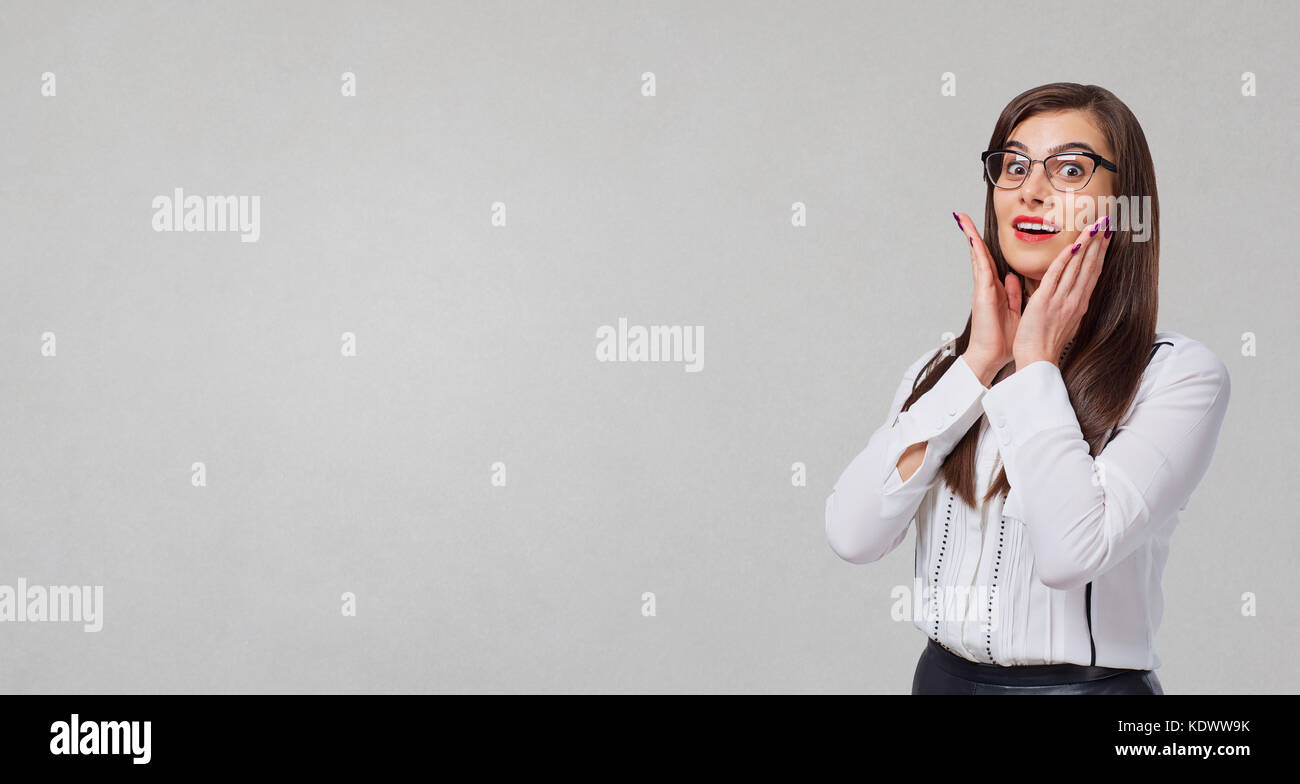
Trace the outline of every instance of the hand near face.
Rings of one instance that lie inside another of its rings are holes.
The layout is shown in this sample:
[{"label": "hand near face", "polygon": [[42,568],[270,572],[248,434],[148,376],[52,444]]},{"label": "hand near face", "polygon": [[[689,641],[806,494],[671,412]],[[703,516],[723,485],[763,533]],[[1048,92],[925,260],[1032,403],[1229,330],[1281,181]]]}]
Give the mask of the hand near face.
[{"label": "hand near face", "polygon": [[1063,250],[1052,263],[1029,299],[1013,340],[1012,353],[1018,370],[1033,362],[1042,360],[1057,363],[1066,345],[1074,336],[1090,301],[1091,295],[1099,276],[1112,233],[1109,216],[1105,216],[1081,235],[1078,243]]},{"label": "hand near face", "polygon": [[967,363],[987,386],[996,372],[1012,360],[1014,344],[1021,318],[1021,283],[1014,271],[1008,273],[1004,282],[998,280],[995,263],[987,247],[967,215],[954,213],[959,226],[969,239],[971,264],[974,287],[972,297],[971,338],[965,353]]}]

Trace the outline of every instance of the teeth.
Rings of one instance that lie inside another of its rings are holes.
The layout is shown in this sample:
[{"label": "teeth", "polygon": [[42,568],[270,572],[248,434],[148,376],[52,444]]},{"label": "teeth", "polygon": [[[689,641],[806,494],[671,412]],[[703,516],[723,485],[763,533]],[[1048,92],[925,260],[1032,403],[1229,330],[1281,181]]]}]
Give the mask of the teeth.
[{"label": "teeth", "polygon": [[1059,230],[1048,224],[1032,222],[1019,222],[1014,225],[1015,228],[1021,230],[1029,230],[1050,231],[1054,233]]}]

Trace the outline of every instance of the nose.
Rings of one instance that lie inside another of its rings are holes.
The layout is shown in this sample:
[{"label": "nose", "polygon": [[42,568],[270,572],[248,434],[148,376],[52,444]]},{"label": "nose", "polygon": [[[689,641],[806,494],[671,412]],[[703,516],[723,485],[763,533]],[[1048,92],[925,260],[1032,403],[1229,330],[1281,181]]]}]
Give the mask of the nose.
[{"label": "nose", "polygon": [[1047,178],[1045,164],[1039,162],[1031,163],[1031,167],[1028,177],[1018,190],[1022,202],[1042,204],[1055,190]]}]

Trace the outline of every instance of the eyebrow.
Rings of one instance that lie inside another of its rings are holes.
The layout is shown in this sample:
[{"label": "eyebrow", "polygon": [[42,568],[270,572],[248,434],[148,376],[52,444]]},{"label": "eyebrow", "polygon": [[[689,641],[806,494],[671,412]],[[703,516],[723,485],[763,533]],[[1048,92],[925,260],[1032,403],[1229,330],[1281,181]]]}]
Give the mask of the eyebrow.
[{"label": "eyebrow", "polygon": [[[1080,148],[1096,154],[1096,150],[1090,145],[1084,142],[1078,141],[1073,141],[1055,146],[1047,151],[1046,155],[1050,156],[1071,149]],[[1028,153],[1029,151],[1028,147],[1022,143],[1014,140],[1009,140],[1003,145],[1007,148],[1016,148]]]}]

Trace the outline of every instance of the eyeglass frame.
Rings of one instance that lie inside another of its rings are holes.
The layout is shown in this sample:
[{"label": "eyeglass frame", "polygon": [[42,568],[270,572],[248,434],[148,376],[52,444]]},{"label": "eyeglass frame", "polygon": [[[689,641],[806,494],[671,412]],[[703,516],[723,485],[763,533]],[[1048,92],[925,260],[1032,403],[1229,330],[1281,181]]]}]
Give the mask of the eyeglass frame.
[{"label": "eyeglass frame", "polygon": [[[995,149],[981,152],[981,161],[985,180],[990,180],[987,165],[987,160],[992,154],[1005,153],[1011,154],[1029,160],[1029,168],[1021,182],[1013,187],[1002,187],[991,181],[993,187],[1004,190],[1016,190],[1023,186],[1032,174],[1033,163],[1042,163],[1045,176],[1049,183],[1054,189],[1064,193],[1076,192],[1086,187],[1091,181],[1096,172],[1096,166],[1100,166],[1112,172],[1118,172],[1117,165],[1096,153],[1081,151],[1064,151],[1050,155],[1043,159],[1035,160],[1019,151],[1007,149]],[[1090,174],[1087,182],[1072,191],[1063,190],[1054,183],[1046,167],[1047,159],[1058,157],[1063,155],[1074,155],[1081,156],[1091,159],[1095,164],[1094,169]]]}]

